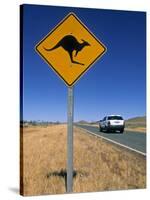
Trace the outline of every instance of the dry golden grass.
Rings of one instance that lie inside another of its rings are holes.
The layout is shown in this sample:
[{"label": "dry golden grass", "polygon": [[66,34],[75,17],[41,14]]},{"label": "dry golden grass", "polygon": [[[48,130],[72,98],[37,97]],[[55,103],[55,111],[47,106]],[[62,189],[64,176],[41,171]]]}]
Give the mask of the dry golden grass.
[{"label": "dry golden grass", "polygon": [[134,128],[127,128],[124,130],[129,131],[137,132],[146,133],[146,127],[138,127]]},{"label": "dry golden grass", "polygon": [[[86,132],[75,127],[74,130],[74,165],[75,175],[73,185],[73,192],[90,192],[106,190],[131,189],[132,188],[146,188],[146,160],[142,157],[131,153],[107,143],[101,139],[85,133]],[[24,195],[30,195],[53,194],[66,193],[65,181],[66,175],[66,143],[67,129],[66,125],[54,125],[46,128],[38,127],[34,127],[24,128],[23,133],[23,152],[24,156],[23,163],[23,175]]]}]

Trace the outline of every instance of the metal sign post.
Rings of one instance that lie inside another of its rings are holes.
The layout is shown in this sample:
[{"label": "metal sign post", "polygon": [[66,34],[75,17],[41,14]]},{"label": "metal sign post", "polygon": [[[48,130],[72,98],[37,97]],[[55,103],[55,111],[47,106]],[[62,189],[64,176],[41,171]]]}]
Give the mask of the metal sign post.
[{"label": "metal sign post", "polygon": [[67,139],[67,192],[70,193],[72,192],[73,184],[73,106],[74,102],[73,87],[68,87],[68,122]]}]

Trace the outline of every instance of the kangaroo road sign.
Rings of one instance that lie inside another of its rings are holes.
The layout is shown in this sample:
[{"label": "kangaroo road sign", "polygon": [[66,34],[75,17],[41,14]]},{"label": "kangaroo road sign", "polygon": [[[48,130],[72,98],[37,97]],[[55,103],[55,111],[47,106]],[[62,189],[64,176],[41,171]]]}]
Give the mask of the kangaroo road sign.
[{"label": "kangaroo road sign", "polygon": [[105,53],[106,48],[89,30],[77,17],[74,13],[70,13],[49,33],[36,45],[36,50],[40,55],[48,64],[64,81],[69,87],[73,86],[78,79],[90,68],[93,63]]},{"label": "kangaroo road sign", "polygon": [[78,79],[86,72],[95,61],[103,55],[106,50],[105,46],[101,43],[73,13],[71,13],[67,16],[49,33],[36,45],[36,50],[40,55],[48,64],[64,81],[68,85],[68,124],[67,133],[68,131],[67,138],[67,191],[68,193],[72,192],[73,186],[73,101],[74,97],[73,92],[73,86]]}]

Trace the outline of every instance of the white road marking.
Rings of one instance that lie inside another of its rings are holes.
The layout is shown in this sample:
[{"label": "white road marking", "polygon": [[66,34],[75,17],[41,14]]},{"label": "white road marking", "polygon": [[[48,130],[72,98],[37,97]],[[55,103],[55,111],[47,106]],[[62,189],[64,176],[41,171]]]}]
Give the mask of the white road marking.
[{"label": "white road marking", "polygon": [[144,156],[146,156],[146,153],[144,153],[138,150],[134,149],[130,147],[117,142],[113,140],[107,138],[100,135],[98,135],[90,131],[87,131],[89,130],[76,126],[79,128],[83,130],[88,132],[89,133],[98,137],[102,137],[101,138],[115,144],[128,149],[135,152],[140,154]]}]

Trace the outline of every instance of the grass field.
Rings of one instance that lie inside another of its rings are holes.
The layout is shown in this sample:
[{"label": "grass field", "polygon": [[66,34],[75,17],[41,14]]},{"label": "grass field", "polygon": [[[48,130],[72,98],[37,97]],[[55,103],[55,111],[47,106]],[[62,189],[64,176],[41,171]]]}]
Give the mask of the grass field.
[{"label": "grass field", "polygon": [[[85,133],[86,132],[75,127],[74,130],[74,169],[73,192],[93,192],[107,190],[114,190],[140,188],[146,188],[146,161],[144,157],[133,154],[117,147],[107,143],[101,139]],[[20,160],[23,164],[23,175],[22,179],[24,188],[22,192],[25,195],[57,194],[62,193],[66,193],[66,154],[67,149],[66,145],[67,129],[67,125],[53,125],[46,127],[27,127],[22,130],[23,148],[23,159]]]},{"label": "grass field", "polygon": [[126,130],[128,130],[140,132],[146,133],[146,117],[135,117],[137,118],[132,118],[128,120],[127,119],[125,125],[126,123]]}]

